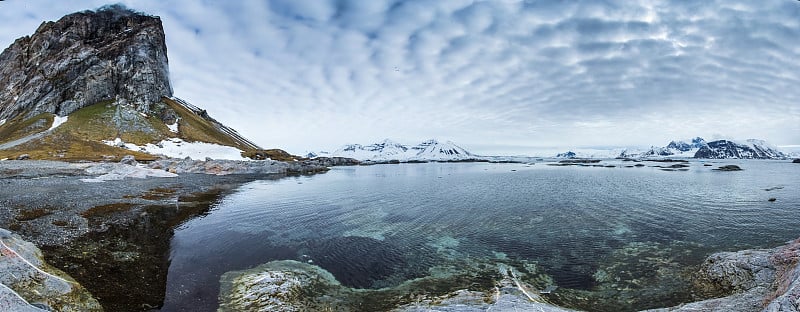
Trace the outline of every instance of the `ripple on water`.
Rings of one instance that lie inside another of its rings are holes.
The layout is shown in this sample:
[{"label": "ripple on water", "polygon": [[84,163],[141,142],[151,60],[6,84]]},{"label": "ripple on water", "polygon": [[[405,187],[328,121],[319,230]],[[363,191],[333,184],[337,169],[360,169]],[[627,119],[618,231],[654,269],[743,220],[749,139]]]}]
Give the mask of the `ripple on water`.
[{"label": "ripple on water", "polygon": [[[795,216],[800,197],[800,166],[788,167],[775,162],[738,162],[746,170],[722,174],[694,166],[687,172],[663,172],[656,168],[622,169],[530,166],[524,167],[513,164],[424,164],[336,168],[323,175],[293,179],[253,182],[223,200],[209,215],[187,223],[174,235],[169,288],[187,284],[185,276],[207,276],[201,279],[216,282],[223,271],[239,270],[278,259],[309,261],[331,272],[342,284],[358,288],[378,288],[398,285],[406,280],[426,276],[469,272],[475,268],[504,263],[520,270],[529,268],[538,288],[554,283],[560,288],[551,297],[563,305],[582,306],[575,298],[592,298],[600,311],[628,310],[679,303],[686,298],[684,270],[700,262],[709,252],[776,245],[800,235],[800,220]],[[199,311],[214,311],[214,304],[196,305],[191,300],[198,292],[186,288],[184,293],[168,292],[169,300]],[[779,201],[767,203],[764,189],[777,185],[786,187],[768,192]],[[224,257],[216,257],[204,247],[224,252]],[[775,220],[783,220],[780,227],[774,226]]]}]

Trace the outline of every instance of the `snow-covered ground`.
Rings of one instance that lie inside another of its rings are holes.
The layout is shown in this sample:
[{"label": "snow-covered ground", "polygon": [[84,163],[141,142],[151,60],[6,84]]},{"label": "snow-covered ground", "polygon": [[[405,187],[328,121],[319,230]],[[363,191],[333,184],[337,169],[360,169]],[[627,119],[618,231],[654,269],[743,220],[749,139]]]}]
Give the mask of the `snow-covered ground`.
[{"label": "snow-covered ground", "polygon": [[115,163],[113,164],[102,164],[87,168],[86,172],[90,174],[101,174],[93,178],[80,179],[84,182],[102,182],[114,180],[122,180],[126,178],[137,178],[139,179],[151,177],[177,177],[177,174],[161,170],[147,168],[142,165],[137,165],[135,166]]},{"label": "snow-covered ground", "polygon": [[189,157],[193,159],[203,160],[207,158],[233,160],[250,160],[241,156],[242,151],[234,147],[202,142],[187,142],[178,138],[174,138],[162,141],[156,144],[149,143],[143,146],[130,143],[124,143],[118,138],[112,141],[103,141],[105,144],[113,146],[123,146],[130,150],[145,152],[151,154],[158,155],[162,155],[173,158],[184,158]]},{"label": "snow-covered ground", "polygon": [[66,122],[67,122],[68,118],[68,116],[63,116],[63,117],[56,115],[55,114],[53,122],[51,126],[48,130],[49,131],[54,129]]},{"label": "snow-covered ground", "polygon": [[178,119],[176,119],[175,123],[171,125],[166,125],[169,129],[170,131],[174,133],[178,133],[178,123],[180,119],[179,117]]}]

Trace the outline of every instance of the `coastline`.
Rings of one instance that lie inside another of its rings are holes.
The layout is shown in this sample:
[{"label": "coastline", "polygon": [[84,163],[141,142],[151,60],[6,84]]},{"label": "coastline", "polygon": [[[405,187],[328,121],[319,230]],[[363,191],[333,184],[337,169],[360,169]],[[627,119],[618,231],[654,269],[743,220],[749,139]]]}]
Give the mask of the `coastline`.
[{"label": "coastline", "polygon": [[[0,162],[0,169],[5,187],[0,190],[0,204],[9,208],[0,214],[0,228],[16,227],[14,232],[41,247],[46,261],[80,281],[89,279],[93,282],[82,284],[101,301],[113,301],[121,304],[104,307],[108,310],[128,310],[145,305],[155,309],[164,295],[163,284],[168,266],[169,240],[173,228],[188,219],[206,213],[218,199],[232,192],[239,186],[255,179],[280,178],[287,174],[258,175],[250,174],[219,175],[182,173],[173,178],[161,177],[142,179],[108,180],[101,184],[91,184],[80,180],[87,177],[85,171],[98,163],[53,163]],[[697,275],[701,287],[705,287],[710,299],[651,311],[767,311],[796,311],[800,290],[800,270],[797,265],[800,254],[800,239],[773,249],[718,253],[710,255]],[[532,300],[521,290],[531,288],[501,274],[497,280],[500,292],[473,293],[462,291],[420,299],[418,303],[395,307],[400,311],[470,311],[484,307],[509,307],[510,302],[523,307],[531,303],[558,311],[565,309]],[[141,293],[115,297],[103,290],[132,288],[148,290]],[[99,273],[105,276],[105,280],[96,280],[89,275]],[[129,268],[120,274],[120,268]],[[460,310],[456,306],[469,308]]]}]

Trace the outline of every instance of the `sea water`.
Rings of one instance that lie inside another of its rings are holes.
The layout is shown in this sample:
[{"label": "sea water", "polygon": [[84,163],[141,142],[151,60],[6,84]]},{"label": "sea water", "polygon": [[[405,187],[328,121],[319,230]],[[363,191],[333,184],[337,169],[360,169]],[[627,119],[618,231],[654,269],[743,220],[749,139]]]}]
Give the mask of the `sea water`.
[{"label": "sea water", "polygon": [[[662,171],[669,163],[643,162],[644,167],[633,167],[631,162],[607,161],[601,164],[615,167],[550,166],[545,161],[532,164],[437,163],[336,167],[324,174],[250,182],[216,203],[209,213],[191,220],[177,228],[171,243],[170,265],[164,311],[214,311],[218,305],[219,277],[225,272],[250,268],[274,260],[290,259],[315,264],[332,273],[343,285],[354,288],[377,289],[397,286],[407,280],[459,270],[472,270],[480,265],[502,263],[538,272],[537,287],[558,286],[550,301],[580,309],[601,311],[632,310],[675,305],[698,298],[691,288],[691,273],[712,252],[773,247],[800,236],[800,165],[784,161],[737,160],[706,162],[692,160],[686,171]],[[738,164],[744,171],[726,172],[711,170],[724,164]]]}]

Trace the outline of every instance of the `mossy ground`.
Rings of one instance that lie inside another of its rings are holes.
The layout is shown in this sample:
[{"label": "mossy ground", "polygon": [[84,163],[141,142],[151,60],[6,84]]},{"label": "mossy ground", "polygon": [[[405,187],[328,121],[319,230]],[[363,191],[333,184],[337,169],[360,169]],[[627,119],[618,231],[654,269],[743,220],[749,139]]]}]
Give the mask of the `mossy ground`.
[{"label": "mossy ground", "polygon": [[12,120],[10,120],[0,126],[0,143],[8,142],[22,138],[48,129],[50,125],[52,125],[54,118],[52,114],[43,113],[28,119],[25,119],[21,116]]},{"label": "mossy ground", "polygon": [[246,146],[233,138],[219,131],[214,123],[196,114],[187,108],[168,98],[164,98],[163,101],[165,103],[177,113],[180,118],[178,130],[178,136],[186,141],[193,142],[198,141],[236,147],[244,151],[251,150]]},{"label": "mossy ground", "polygon": [[[57,160],[70,161],[88,160],[97,161],[111,158],[118,159],[126,155],[133,155],[140,160],[155,160],[155,156],[148,154],[115,147],[104,144],[101,140],[112,140],[118,136],[127,142],[141,144],[159,140],[164,136],[157,133],[148,133],[140,131],[132,132],[120,132],[114,125],[113,119],[115,110],[115,106],[109,101],[104,101],[81,109],[71,114],[66,122],[44,137],[27,142],[5,150],[0,150],[0,158],[6,158],[13,159],[23,154],[28,154],[31,159]],[[46,130],[52,125],[54,115],[45,113],[26,120],[6,123],[0,131],[1,140],[6,142]],[[47,119],[46,126],[33,129],[25,125],[33,124],[39,119]],[[152,124],[159,124],[151,117],[146,120]],[[27,131],[20,131],[27,128]]]},{"label": "mossy ground", "polygon": [[[126,118],[120,118],[120,108],[111,101],[104,101],[83,108],[69,115],[69,119],[50,133],[44,136],[4,150],[0,150],[0,158],[14,159],[26,153],[30,159],[72,161],[85,161],[117,160],[126,155],[133,155],[137,160],[144,161],[156,160],[158,156],[108,145],[101,141],[119,138],[124,142],[139,145],[155,143],[168,138],[177,137],[189,142],[204,142],[240,148],[243,156],[258,159],[268,158],[281,161],[301,160],[301,158],[279,149],[256,150],[246,143],[221,131],[215,122],[197,114],[169,98],[163,98],[159,104],[172,111],[179,117],[178,126],[178,133],[171,132],[165,123],[154,114],[144,115],[137,112],[127,112]],[[44,113],[27,119],[21,117],[10,120],[0,127],[0,143],[8,142],[46,131],[53,124],[54,114]]]}]

